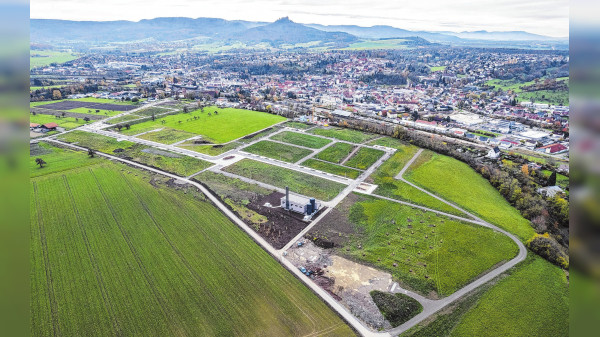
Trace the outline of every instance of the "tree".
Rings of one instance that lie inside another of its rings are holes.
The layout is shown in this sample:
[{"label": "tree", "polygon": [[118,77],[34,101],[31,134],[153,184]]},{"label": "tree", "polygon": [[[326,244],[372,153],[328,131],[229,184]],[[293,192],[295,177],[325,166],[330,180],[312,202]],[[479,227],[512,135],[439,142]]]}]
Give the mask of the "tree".
[{"label": "tree", "polygon": [[54,100],[58,100],[62,99],[62,95],[60,91],[60,90],[57,89],[52,91],[52,99]]},{"label": "tree", "polygon": [[125,127],[128,131],[129,130],[131,126],[128,122],[126,125],[125,123]]},{"label": "tree", "polygon": [[124,127],[122,125],[118,124],[114,127],[119,131],[122,131],[120,130]]},{"label": "tree", "polygon": [[188,107],[186,106],[184,106],[183,109],[183,113],[188,113],[189,111]]},{"label": "tree", "polygon": [[555,186],[556,184],[556,171],[553,171],[549,178],[548,179],[547,186]]},{"label": "tree", "polygon": [[36,164],[40,166],[40,168],[43,168],[43,164],[44,165],[47,163],[41,158],[36,158],[35,160]]},{"label": "tree", "polygon": [[86,122],[89,122],[90,120],[90,118],[88,117],[84,117],[84,119],[82,119]]},{"label": "tree", "polygon": [[151,120],[154,121],[155,121],[155,115],[156,114],[152,113]]},{"label": "tree", "polygon": [[139,98],[135,97],[134,96],[131,100],[131,102],[135,102],[134,103],[139,101]]},{"label": "tree", "polygon": [[94,158],[95,155],[95,151],[94,150],[90,148],[89,150],[88,148],[88,155],[90,158]]},{"label": "tree", "polygon": [[529,174],[529,169],[527,164],[524,164],[521,168],[522,173],[526,176],[530,175]]}]

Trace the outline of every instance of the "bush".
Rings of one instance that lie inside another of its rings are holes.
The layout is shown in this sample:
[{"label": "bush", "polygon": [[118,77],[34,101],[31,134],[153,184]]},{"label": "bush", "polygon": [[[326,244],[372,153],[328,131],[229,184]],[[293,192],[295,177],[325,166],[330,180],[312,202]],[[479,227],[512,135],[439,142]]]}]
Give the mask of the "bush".
[{"label": "bush", "polygon": [[394,294],[373,290],[370,294],[374,301],[386,320],[388,320],[393,327],[396,327],[404,323],[421,312],[423,308],[421,304],[416,300],[406,295],[398,293]]},{"label": "bush", "polygon": [[547,260],[562,268],[567,269],[569,268],[569,257],[562,246],[553,238],[547,233],[543,234],[544,235],[537,234],[531,239],[526,242],[527,246],[533,251],[537,254],[543,257]]}]

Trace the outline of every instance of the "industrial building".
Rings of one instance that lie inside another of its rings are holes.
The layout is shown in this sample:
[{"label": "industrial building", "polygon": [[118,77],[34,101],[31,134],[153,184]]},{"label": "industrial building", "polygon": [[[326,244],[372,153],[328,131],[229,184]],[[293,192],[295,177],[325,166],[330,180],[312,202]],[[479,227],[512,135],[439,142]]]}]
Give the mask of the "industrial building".
[{"label": "industrial building", "polygon": [[286,188],[286,194],[281,199],[281,207],[285,209],[309,216],[315,213],[319,210],[321,206],[320,202],[318,202],[313,198],[308,198],[296,195],[290,195],[288,186]]}]

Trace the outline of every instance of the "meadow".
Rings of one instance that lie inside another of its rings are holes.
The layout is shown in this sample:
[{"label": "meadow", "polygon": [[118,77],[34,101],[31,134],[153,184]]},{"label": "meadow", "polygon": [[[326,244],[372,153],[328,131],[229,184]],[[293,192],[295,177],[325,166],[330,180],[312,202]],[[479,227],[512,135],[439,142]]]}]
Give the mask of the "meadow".
[{"label": "meadow", "polygon": [[326,137],[334,138],[345,141],[353,143],[363,143],[374,138],[378,136],[378,135],[366,133],[360,131],[344,128],[315,128],[308,131],[310,133]]},{"label": "meadow", "polygon": [[161,130],[149,132],[142,135],[137,136],[137,138],[143,139],[165,144],[172,144],[195,136],[195,134],[179,130],[166,128]]},{"label": "meadow", "polygon": [[334,163],[340,163],[351,153],[354,148],[354,146],[350,144],[346,143],[339,143],[339,142],[330,146],[318,153],[315,157],[322,160],[328,161]]},{"label": "meadow", "polygon": [[303,130],[308,129],[314,126],[315,125],[310,125],[305,123],[292,121],[291,121],[284,123],[284,126],[292,128],[301,129]]},{"label": "meadow", "polygon": [[130,130],[123,130],[124,134],[132,135],[155,129],[164,128],[169,128],[203,136],[204,139],[213,143],[224,143],[253,133],[278,123],[287,120],[280,116],[261,112],[241,109],[227,108],[219,108],[212,106],[204,108],[204,112],[197,110],[187,113],[182,113],[160,117],[154,121],[150,120],[140,123],[132,125]]},{"label": "meadow", "polygon": [[387,271],[403,285],[426,296],[439,297],[450,295],[499,263],[513,258],[518,252],[518,247],[511,239],[500,233],[484,227],[458,221],[390,201],[370,196],[354,194],[347,198],[336,208],[337,212],[332,212],[327,215],[330,219],[325,219],[312,230],[328,238],[337,233],[336,226],[346,223],[345,228],[353,228],[341,240],[336,252],[353,260]]},{"label": "meadow", "polygon": [[148,146],[127,141],[118,141],[113,138],[101,135],[78,131],[75,131],[58,136],[60,140],[80,146],[124,158],[182,176],[187,176],[210,167],[211,163],[200,159],[154,148]]},{"label": "meadow", "polygon": [[336,182],[300,172],[248,159],[244,159],[222,169],[224,171],[246,177],[281,188],[288,186],[292,192],[316,198],[320,200],[327,201],[333,199],[347,186]]},{"label": "meadow", "polygon": [[432,66],[430,67],[429,67],[431,72],[435,72],[444,71],[446,68],[446,66]]},{"label": "meadow", "polygon": [[331,140],[326,139],[305,134],[298,133],[294,132],[284,131],[269,138],[275,140],[280,141],[309,148],[318,149],[323,147],[331,142]]},{"label": "meadow", "polygon": [[547,103],[553,105],[569,105],[569,91],[563,90],[564,91],[552,90],[540,90],[536,91],[528,92],[523,92],[518,95],[517,100],[519,102],[528,102],[532,101],[536,103]]},{"label": "meadow", "polygon": [[466,164],[453,158],[437,154],[430,151],[425,151],[421,155],[405,173],[405,178],[410,181],[479,216],[483,219],[518,236],[523,242],[532,237],[535,233],[529,222],[520,215],[519,211],[510,205],[491,184]]},{"label": "meadow", "polygon": [[210,156],[217,156],[234,149],[243,144],[236,142],[230,142],[226,144],[220,145],[198,145],[193,143],[193,141],[189,141],[176,146],[178,147],[200,153],[206,154]]},{"label": "meadow", "polygon": [[285,145],[278,143],[264,140],[244,148],[241,150],[243,151],[291,163],[295,163],[312,153],[312,151],[307,149],[302,148],[291,145]]},{"label": "meadow", "polygon": [[57,51],[47,50],[31,50],[30,53],[30,69],[40,67],[47,66],[53,63],[61,64],[78,58],[79,57],[77,54],[70,52]]},{"label": "meadow", "polygon": [[307,167],[315,169],[321,171],[352,179],[356,179],[360,175],[360,171],[356,170],[346,167],[315,159],[309,159],[301,163],[301,165]]},{"label": "meadow", "polygon": [[361,147],[352,157],[347,160],[343,165],[356,168],[363,170],[367,169],[375,163],[384,153],[384,151],[365,147]]},{"label": "meadow", "polygon": [[78,127],[90,123],[85,121],[81,118],[69,117],[61,117],[59,118],[54,115],[37,114],[35,115],[30,114],[30,123],[37,123],[41,125],[48,123],[55,123],[59,126],[67,130],[73,129]]},{"label": "meadow", "polygon": [[[195,189],[181,187],[175,189],[168,186],[167,179],[104,160],[97,160],[92,166],[76,167],[35,177],[30,183],[31,247],[30,283],[31,333],[38,336],[53,335],[209,335],[214,336],[251,335],[275,336],[308,334],[338,336],[346,336],[354,334],[334,312],[221,213]],[[84,160],[88,160],[85,153],[78,153]]]}]

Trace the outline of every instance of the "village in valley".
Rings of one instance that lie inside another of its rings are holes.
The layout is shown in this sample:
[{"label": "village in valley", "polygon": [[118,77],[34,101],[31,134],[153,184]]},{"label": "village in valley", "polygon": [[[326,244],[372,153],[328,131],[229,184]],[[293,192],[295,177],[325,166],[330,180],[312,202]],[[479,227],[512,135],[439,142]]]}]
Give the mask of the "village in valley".
[{"label": "village in valley", "polygon": [[[537,47],[444,44],[419,37],[398,40],[355,38],[337,34],[336,43],[296,41],[248,42],[190,40],[121,42],[37,41],[32,34],[30,82],[30,153],[32,241],[32,316],[44,318],[31,323],[34,334],[96,335],[427,336],[568,336],[569,196],[569,49]],[[269,25],[301,28],[285,17]],[[508,322],[505,317],[525,317]]]}]

